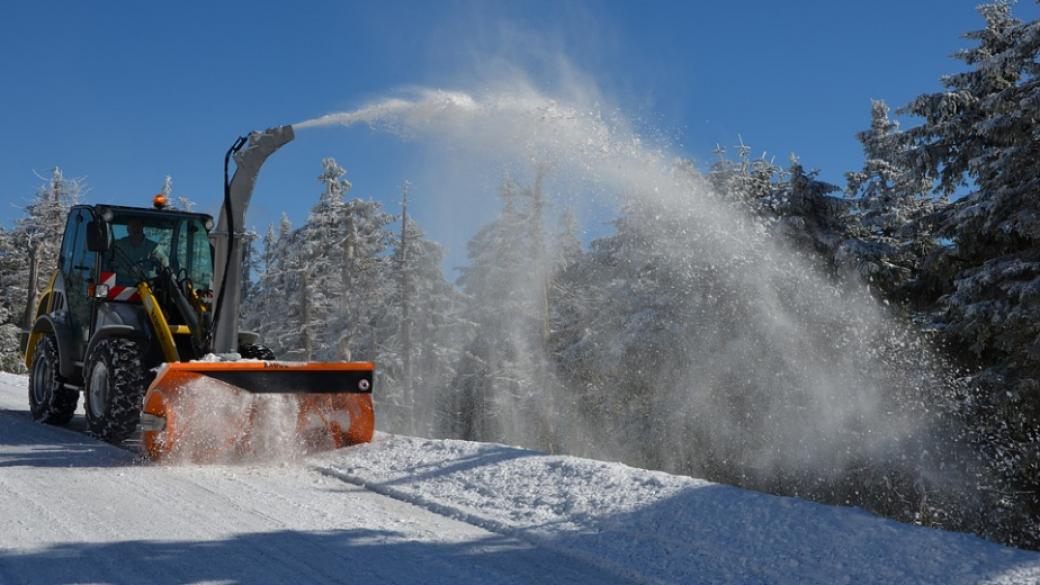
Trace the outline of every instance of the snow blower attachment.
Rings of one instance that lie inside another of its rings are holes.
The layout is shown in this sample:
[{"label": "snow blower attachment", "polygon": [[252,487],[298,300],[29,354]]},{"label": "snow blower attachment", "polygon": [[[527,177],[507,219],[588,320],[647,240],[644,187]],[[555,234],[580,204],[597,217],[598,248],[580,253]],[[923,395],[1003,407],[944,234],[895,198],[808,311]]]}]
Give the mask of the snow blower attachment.
[{"label": "snow blower attachment", "polygon": [[197,362],[164,364],[147,393],[141,418],[142,440],[146,453],[155,460],[217,461],[266,454],[307,453],[370,441],[375,428],[371,395],[373,365],[369,363],[326,363],[240,362]]},{"label": "snow blower attachment", "polygon": [[[155,459],[199,461],[223,460],[251,452],[261,456],[272,447],[293,447],[292,452],[306,452],[370,441],[374,430],[372,387],[374,365],[368,362],[281,362],[252,333],[239,331],[243,227],[246,209],[261,166],[271,154],[294,138],[292,126],[282,126],[237,139],[225,156],[224,199],[216,230],[211,216],[171,209],[157,203],[154,208],[77,205],[70,212],[57,271],[40,302],[26,349],[26,364],[30,369],[29,400],[34,419],[51,424],[67,424],[83,389],[87,422],[92,434],[118,444],[140,429],[145,453]],[[228,167],[233,157],[237,169],[228,181]]]}]

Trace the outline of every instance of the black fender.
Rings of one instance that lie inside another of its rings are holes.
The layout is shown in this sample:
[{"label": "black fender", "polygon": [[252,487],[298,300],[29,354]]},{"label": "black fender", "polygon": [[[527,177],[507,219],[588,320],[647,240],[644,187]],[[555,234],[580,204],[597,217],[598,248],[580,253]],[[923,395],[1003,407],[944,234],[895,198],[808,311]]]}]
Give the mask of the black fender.
[{"label": "black fender", "polygon": [[[76,362],[78,357],[74,353],[72,341],[72,334],[66,324],[61,321],[54,319],[52,315],[46,314],[39,317],[35,322],[31,331],[30,340],[34,339],[33,334],[51,334],[55,337],[59,358],[59,375],[66,380],[74,380],[77,368]],[[27,347],[27,362],[31,363],[32,355],[35,351],[35,347]]]}]

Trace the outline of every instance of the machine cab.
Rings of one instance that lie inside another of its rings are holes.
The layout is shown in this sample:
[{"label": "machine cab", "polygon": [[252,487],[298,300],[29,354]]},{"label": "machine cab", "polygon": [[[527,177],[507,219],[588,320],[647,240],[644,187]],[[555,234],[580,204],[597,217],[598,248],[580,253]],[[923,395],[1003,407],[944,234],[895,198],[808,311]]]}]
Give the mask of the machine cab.
[{"label": "machine cab", "polygon": [[63,237],[56,274],[47,298],[39,306],[38,317],[47,314],[53,323],[52,327],[63,330],[58,336],[62,348],[63,374],[69,376],[71,369],[80,367],[95,331],[112,324],[139,327],[143,317],[136,285],[143,280],[154,278],[160,269],[168,268],[177,280],[189,279],[198,291],[212,288],[213,258],[208,232],[213,227],[213,218],[204,214],[130,207],[77,205],[70,210]]},{"label": "machine cab", "polygon": [[99,223],[89,229],[95,233],[91,248],[100,253],[96,284],[108,286],[100,289],[98,296],[113,300],[129,301],[131,294],[126,291],[141,281],[154,277],[159,268],[169,268],[178,280],[190,279],[197,289],[211,289],[213,276],[213,258],[209,240],[209,231],[214,223],[209,215],[111,206],[97,208]]}]

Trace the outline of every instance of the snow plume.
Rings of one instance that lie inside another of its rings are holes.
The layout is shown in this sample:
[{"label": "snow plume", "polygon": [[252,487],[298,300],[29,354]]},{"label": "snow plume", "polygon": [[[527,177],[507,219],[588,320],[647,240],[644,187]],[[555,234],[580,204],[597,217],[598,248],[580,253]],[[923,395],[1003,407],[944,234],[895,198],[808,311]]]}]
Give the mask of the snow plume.
[{"label": "snow plume", "polygon": [[[394,98],[372,104],[352,112],[335,113],[292,125],[295,130],[332,125],[350,126],[361,123],[373,125],[391,124],[395,119],[408,120],[417,120],[431,117],[454,110],[471,111],[477,109],[477,104],[469,95],[459,92],[433,91],[424,91],[420,99],[414,101]],[[410,125],[406,123],[397,127],[402,130]]]},{"label": "snow plume", "polygon": [[[296,124],[295,128],[365,124],[512,172],[537,168],[546,174],[545,192],[575,197],[610,198],[622,214],[616,234],[600,239],[575,270],[554,271],[552,250],[487,264],[511,272],[497,290],[475,275],[461,279],[474,303],[466,318],[475,325],[451,388],[423,395],[431,401],[455,401],[451,409],[422,404],[417,410],[444,418],[430,427],[468,438],[500,441],[694,474],[779,492],[815,495],[848,503],[860,489],[923,495],[950,478],[940,475],[946,446],[937,446],[947,382],[942,367],[919,337],[890,317],[859,284],[838,284],[725,194],[715,193],[702,176],[665,146],[648,141],[621,115],[605,112],[590,90],[555,100],[524,84],[514,84],[506,91],[481,94],[428,90]],[[570,300],[554,292],[568,282],[584,291]],[[496,235],[484,230],[486,247],[493,245]]]}]

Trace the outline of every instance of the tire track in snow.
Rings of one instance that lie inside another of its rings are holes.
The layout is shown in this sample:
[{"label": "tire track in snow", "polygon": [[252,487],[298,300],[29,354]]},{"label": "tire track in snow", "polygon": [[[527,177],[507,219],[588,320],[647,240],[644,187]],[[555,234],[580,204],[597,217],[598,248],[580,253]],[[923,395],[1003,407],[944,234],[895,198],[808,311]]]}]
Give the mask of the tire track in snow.
[{"label": "tire track in snow", "polygon": [[318,473],[344,481],[382,495],[426,509],[431,512],[459,521],[508,537],[513,538],[607,572],[619,578],[635,583],[650,585],[674,585],[673,582],[653,578],[638,572],[631,568],[582,550],[559,545],[549,539],[495,520],[465,511],[459,508],[383,484],[369,482],[359,477],[327,465],[313,464],[309,468]]}]

